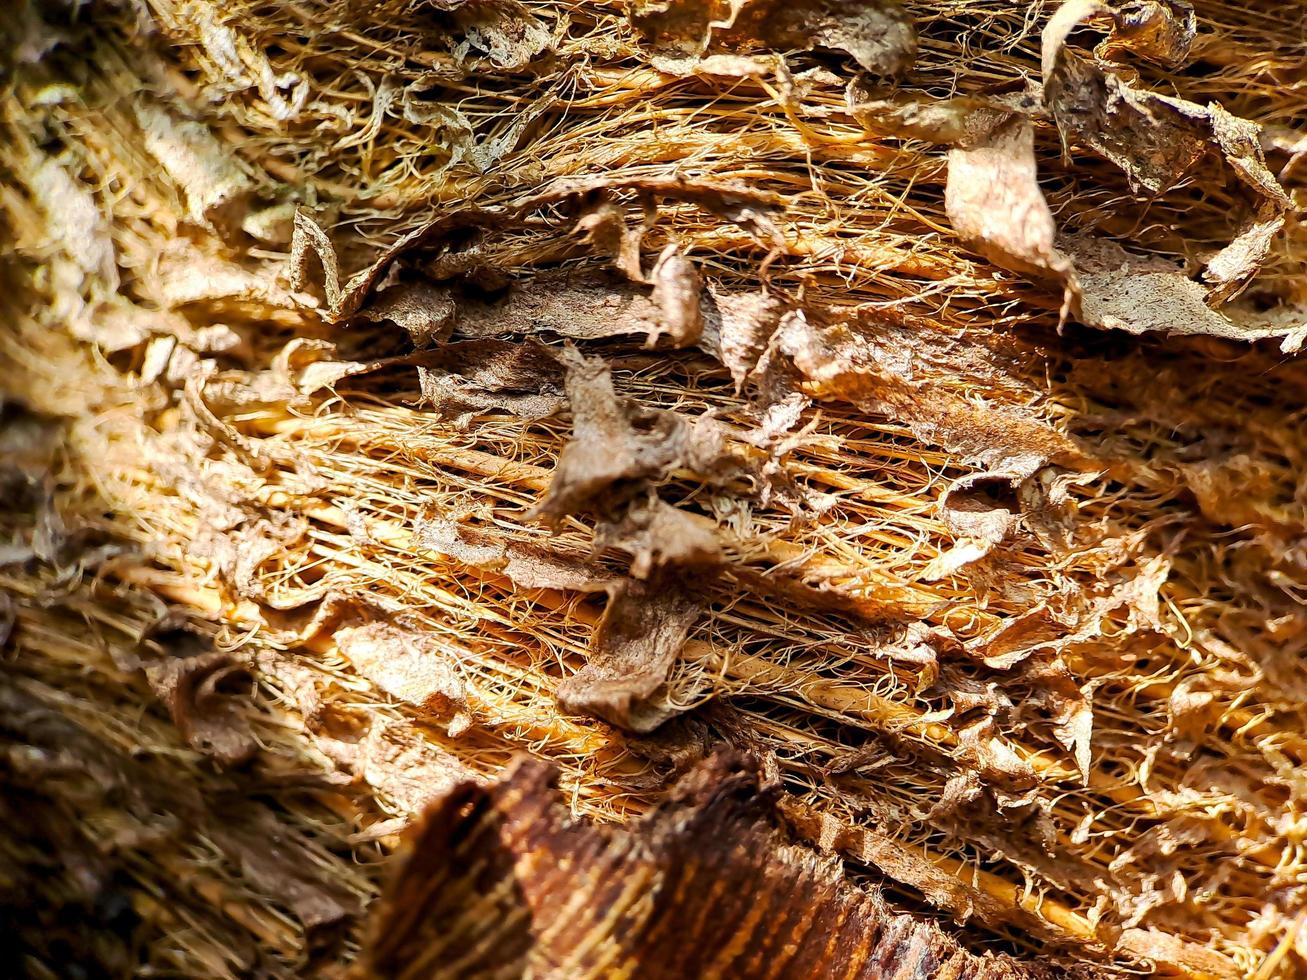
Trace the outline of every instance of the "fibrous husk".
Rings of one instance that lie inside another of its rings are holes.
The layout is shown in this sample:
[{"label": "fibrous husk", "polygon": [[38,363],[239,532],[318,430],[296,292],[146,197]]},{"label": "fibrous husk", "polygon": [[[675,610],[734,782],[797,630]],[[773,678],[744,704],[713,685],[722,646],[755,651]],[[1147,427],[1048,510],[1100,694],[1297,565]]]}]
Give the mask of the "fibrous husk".
[{"label": "fibrous husk", "polygon": [[[361,965],[367,975],[409,975],[420,963],[422,975],[437,975],[452,967],[481,974],[518,973],[553,976],[599,971],[612,962],[634,961],[655,975],[718,973],[796,977],[836,974],[870,978],[910,971],[925,975],[1018,978],[1048,975],[1043,968],[1000,955],[976,955],[958,948],[932,925],[892,913],[877,894],[850,885],[809,853],[782,841],[771,789],[760,789],[752,766],[719,754],[685,776],[662,807],[628,830],[573,823],[559,803],[548,766],[522,760],[495,786],[460,785],[430,807],[408,839],[406,850],[382,900]],[[484,921],[453,898],[475,876],[479,890],[498,897],[491,918],[501,924],[492,942],[465,939],[481,935]],[[768,911],[802,907],[805,911],[780,940]],[[455,843],[466,837],[482,842],[474,860],[458,851]]]},{"label": "fibrous husk", "polygon": [[[1085,324],[1133,332],[1194,333],[1241,340],[1280,336],[1292,347],[1299,335],[1270,324],[1247,323],[1212,309],[1240,292],[1265,261],[1291,201],[1266,165],[1256,124],[1235,117],[1218,104],[1201,105],[1135,88],[1105,61],[1085,58],[1068,45],[1068,36],[1081,24],[1105,21],[1111,29],[1098,54],[1115,57],[1125,52],[1168,64],[1181,62],[1193,38],[1193,10],[1185,3],[1116,6],[1095,0],[1062,4],[1042,33],[1043,99],[1066,145],[1074,140],[1106,156],[1124,171],[1134,191],[1159,195],[1188,178],[1205,159],[1216,155],[1255,199],[1249,217],[1231,241],[1208,259],[1203,285],[1166,260],[1135,260],[1117,243],[1090,236],[1059,242],[1051,211],[1037,182],[1030,107],[1004,115],[989,107],[969,108],[970,129],[958,125],[954,103],[944,102],[907,122],[938,142],[958,144],[950,152],[947,210],[956,233],[997,265],[1034,277],[1052,279],[1064,288],[1071,312]],[[863,117],[876,115],[873,103],[860,109]]]},{"label": "fibrous husk", "polygon": [[[363,903],[398,831],[456,783],[491,785],[521,748],[553,763],[571,810],[589,821],[639,823],[692,763],[725,743],[757,753],[798,848],[816,847],[973,950],[1003,942],[1035,958],[1140,974],[1267,977],[1299,966],[1304,745],[1303,368],[1293,349],[1307,333],[1302,274],[1301,59],[1292,9],[1268,3],[873,4],[460,2],[279,4],[94,0],[80,5],[20,3],[3,19],[0,167],[0,393],[0,629],[16,692],[5,717],[36,699],[54,737],[23,721],[8,765],[0,855],[22,871],[0,900],[40,972],[64,975],[66,939],[95,972],[294,976],[346,968],[359,945]],[[759,948],[800,950],[808,906],[724,873],[754,894]],[[626,970],[658,973],[674,944],[647,942]],[[706,938],[730,956],[740,934],[732,920]],[[492,935],[518,926],[461,904]],[[747,837],[755,871],[781,846]],[[885,924],[927,949],[918,925]]]}]

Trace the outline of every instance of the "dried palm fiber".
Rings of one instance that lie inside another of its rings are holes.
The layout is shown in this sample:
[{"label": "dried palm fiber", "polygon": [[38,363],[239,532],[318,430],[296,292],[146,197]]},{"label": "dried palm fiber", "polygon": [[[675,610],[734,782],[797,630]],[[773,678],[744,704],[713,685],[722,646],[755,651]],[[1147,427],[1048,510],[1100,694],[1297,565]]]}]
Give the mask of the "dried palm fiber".
[{"label": "dried palm fiber", "polygon": [[[850,884],[811,851],[784,843],[769,827],[769,792],[761,792],[748,765],[726,755],[715,755],[676,786],[665,803],[628,830],[575,823],[550,789],[551,767],[535,761],[520,763],[492,788],[468,782],[430,808],[379,904],[361,970],[382,976],[453,975],[622,974],[632,967],[652,976],[965,976],[981,980],[1056,975],[1064,971],[1019,964],[1006,957],[978,957],[943,938],[931,924],[888,911],[883,902]],[[493,914],[463,898],[470,888],[493,902]]]},{"label": "dried palm fiber", "polygon": [[[724,742],[763,758],[791,832],[972,937],[1100,969],[1202,976],[1285,976],[1304,969],[1304,526],[1301,200],[1303,13],[1299,4],[1195,5],[1164,3],[779,5],[480,3],[147,3],[9,12],[2,192],[13,253],[0,384],[8,399],[66,429],[47,484],[4,571],[17,622],[8,646],[17,690],[118,749],[150,744],[200,800],[264,800],[269,818],[320,848],[323,874],[303,888],[362,897],[390,836],[454,779],[496,776],[519,748],[552,761],[573,810],[603,820],[645,813],[680,771]],[[193,838],[119,848],[147,957],[190,974],[302,968],[318,917],[202,831]],[[151,727],[135,727],[144,684],[159,694]],[[67,537],[114,544],[74,561]],[[189,904],[160,900],[185,879],[198,882]],[[357,930],[326,956],[351,956]]]}]

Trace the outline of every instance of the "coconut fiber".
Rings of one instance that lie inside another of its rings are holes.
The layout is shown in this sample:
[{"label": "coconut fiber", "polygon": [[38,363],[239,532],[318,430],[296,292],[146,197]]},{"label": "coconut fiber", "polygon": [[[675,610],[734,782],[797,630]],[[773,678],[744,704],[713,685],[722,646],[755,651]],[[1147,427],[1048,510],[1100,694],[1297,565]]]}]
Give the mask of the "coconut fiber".
[{"label": "coconut fiber", "polygon": [[1307,975],[1307,444],[1307,228],[1307,7],[1298,0],[954,0],[10,0],[0,12],[0,908],[5,975],[245,977],[998,977],[1147,975],[1267,979]]}]

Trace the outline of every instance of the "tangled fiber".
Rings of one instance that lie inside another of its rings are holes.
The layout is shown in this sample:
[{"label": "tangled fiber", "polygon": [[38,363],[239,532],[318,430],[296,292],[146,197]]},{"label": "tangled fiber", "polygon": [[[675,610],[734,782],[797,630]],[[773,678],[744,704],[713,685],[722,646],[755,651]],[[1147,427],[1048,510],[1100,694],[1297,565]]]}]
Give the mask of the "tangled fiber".
[{"label": "tangled fiber", "polygon": [[[364,921],[403,830],[430,807],[413,842],[465,826],[451,799],[511,812],[524,769],[496,785],[517,752],[552,763],[564,804],[594,823],[640,822],[655,842],[599,826],[577,847],[688,847],[655,811],[683,773],[704,797],[727,749],[754,759],[781,830],[739,830],[812,888],[879,890],[829,899],[870,922],[926,923],[913,965],[998,950],[1063,971],[1264,978],[1307,973],[1307,371],[1307,238],[1297,215],[1306,194],[1307,8],[1272,2],[604,0],[97,0],[12,5],[2,17],[0,344],[4,731],[0,901],[22,970],[221,976],[343,971],[457,977]],[[542,938],[536,970],[576,973]],[[614,857],[615,875],[654,867]]]}]

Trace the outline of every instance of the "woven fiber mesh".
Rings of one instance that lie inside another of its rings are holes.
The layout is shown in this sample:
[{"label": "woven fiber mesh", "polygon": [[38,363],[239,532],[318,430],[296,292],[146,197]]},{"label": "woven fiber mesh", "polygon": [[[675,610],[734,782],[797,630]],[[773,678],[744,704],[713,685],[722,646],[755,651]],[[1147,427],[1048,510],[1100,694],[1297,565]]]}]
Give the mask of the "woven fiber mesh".
[{"label": "woven fiber mesh", "polygon": [[[35,912],[14,919],[32,939],[26,966],[56,973],[64,941],[118,966],[211,976],[338,967],[355,956],[359,921],[401,828],[456,779],[492,779],[522,750],[555,763],[571,810],[603,822],[637,818],[693,763],[723,744],[758,757],[795,835],[973,943],[1121,973],[1274,977],[1307,970],[1307,462],[1303,176],[1307,15],[1300,3],[948,3],[710,2],[105,0],[7,11],[0,182],[5,239],[0,366],[4,411],[6,676],[15,778],[33,827],[86,818],[77,833],[42,830],[53,853],[78,853],[101,891],[52,886],[44,901],[103,913],[105,925],[66,937]],[[139,920],[125,946],[96,899],[111,883]],[[297,858],[270,862],[254,842],[280,834]],[[16,870],[36,861],[15,838],[4,853]]]}]

